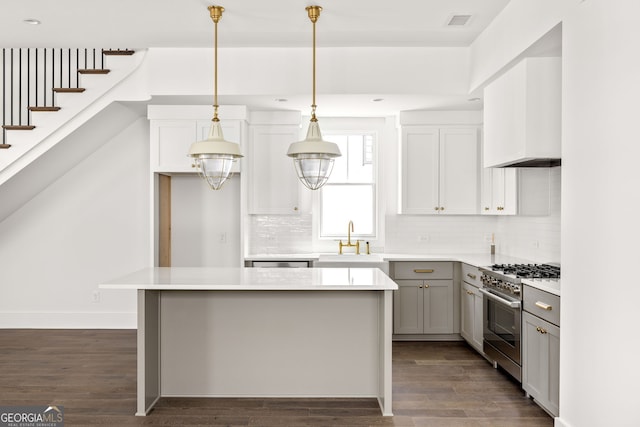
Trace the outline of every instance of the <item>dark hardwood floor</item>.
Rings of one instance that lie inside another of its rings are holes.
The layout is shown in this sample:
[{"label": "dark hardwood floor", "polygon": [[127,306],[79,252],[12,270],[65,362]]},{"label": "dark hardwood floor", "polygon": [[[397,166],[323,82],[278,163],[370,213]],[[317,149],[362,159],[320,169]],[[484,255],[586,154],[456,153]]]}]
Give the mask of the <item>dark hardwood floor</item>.
[{"label": "dark hardwood floor", "polygon": [[63,405],[65,413],[65,426],[95,425],[118,426],[154,425],[224,426],[413,426],[478,427],[553,426],[553,420],[531,400],[526,398],[519,385],[502,372],[497,370],[464,343],[435,343],[395,342],[393,350],[393,399],[394,417],[381,417],[376,400],[370,399],[219,399],[163,398],[148,417],[135,417],[136,399],[136,337],[134,330],[0,330],[0,406],[37,405]]}]

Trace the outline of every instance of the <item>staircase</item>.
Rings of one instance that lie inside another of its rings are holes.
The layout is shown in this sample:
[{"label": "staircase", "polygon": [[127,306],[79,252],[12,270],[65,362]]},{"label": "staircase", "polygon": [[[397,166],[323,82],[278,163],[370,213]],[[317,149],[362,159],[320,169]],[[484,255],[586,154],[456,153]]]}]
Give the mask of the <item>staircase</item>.
[{"label": "staircase", "polygon": [[126,101],[143,101],[148,99],[146,67],[142,66],[147,50],[113,49],[4,48],[0,52],[2,79],[0,86],[0,114],[2,122],[2,137],[0,144],[0,221],[4,220],[21,206],[101,146],[110,136],[141,116],[126,106]]},{"label": "staircase", "polygon": [[56,95],[63,93],[81,93],[86,90],[80,84],[80,75],[104,75],[111,71],[105,67],[105,56],[129,56],[135,54],[134,50],[126,49],[102,49],[97,53],[97,49],[15,48],[8,49],[2,48],[2,139],[0,143],[0,149],[8,149],[12,147],[8,142],[7,133],[13,131],[29,131],[36,128],[32,123],[32,113],[37,112],[51,113],[59,111],[61,107],[56,104]]}]

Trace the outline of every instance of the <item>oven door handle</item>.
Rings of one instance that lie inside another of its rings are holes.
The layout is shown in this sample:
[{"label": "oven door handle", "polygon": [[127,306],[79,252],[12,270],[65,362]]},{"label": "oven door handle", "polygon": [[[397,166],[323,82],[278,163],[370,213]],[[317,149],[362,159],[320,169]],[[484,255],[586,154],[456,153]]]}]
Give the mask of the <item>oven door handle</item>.
[{"label": "oven door handle", "polygon": [[503,305],[507,306],[511,308],[520,308],[521,306],[521,302],[519,301],[510,301],[500,297],[482,288],[479,288],[479,291],[485,296],[490,299]]}]

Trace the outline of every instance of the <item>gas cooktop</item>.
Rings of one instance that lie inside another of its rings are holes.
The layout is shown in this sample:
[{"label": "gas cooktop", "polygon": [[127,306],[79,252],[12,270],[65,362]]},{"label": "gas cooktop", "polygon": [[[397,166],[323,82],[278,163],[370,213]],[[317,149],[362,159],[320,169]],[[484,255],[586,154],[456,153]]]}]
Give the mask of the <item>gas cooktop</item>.
[{"label": "gas cooktop", "polygon": [[518,278],[537,279],[535,278],[548,279],[560,279],[560,266],[551,264],[495,264],[484,269],[486,270],[490,270],[496,273],[500,273]]}]

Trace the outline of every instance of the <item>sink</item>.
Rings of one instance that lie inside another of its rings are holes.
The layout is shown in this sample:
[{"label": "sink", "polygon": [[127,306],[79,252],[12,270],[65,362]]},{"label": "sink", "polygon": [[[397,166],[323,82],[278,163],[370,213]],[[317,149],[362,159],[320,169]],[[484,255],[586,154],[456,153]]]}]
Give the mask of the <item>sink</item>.
[{"label": "sink", "polygon": [[363,254],[357,255],[353,253],[347,253],[342,255],[338,254],[319,254],[318,262],[337,262],[354,263],[363,262],[368,263],[379,262],[383,262],[383,258],[381,254]]}]

